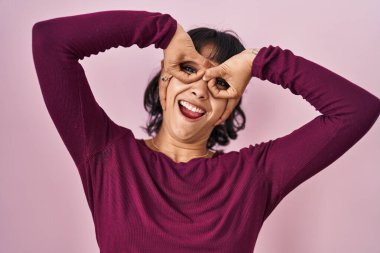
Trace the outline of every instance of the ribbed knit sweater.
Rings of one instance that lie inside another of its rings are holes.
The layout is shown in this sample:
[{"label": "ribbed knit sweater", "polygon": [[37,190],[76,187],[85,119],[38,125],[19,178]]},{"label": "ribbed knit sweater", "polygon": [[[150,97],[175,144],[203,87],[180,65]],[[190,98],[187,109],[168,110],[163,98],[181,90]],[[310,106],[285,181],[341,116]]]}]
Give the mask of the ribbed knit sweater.
[{"label": "ribbed knit sweater", "polygon": [[335,73],[286,49],[275,46],[262,47],[252,62],[252,76],[280,86],[305,99],[322,114],[285,136],[225,153],[217,153],[211,158],[198,157],[186,162],[175,162],[165,154],[150,149],[142,139],[136,139],[132,131],[113,122],[95,99],[79,60],[119,46],[126,47],[136,45],[141,48],[154,44],[156,48],[165,49],[176,31],[177,21],[169,15],[156,12],[113,10],[56,18],[37,22],[32,28],[32,45],[34,64],[45,104],[54,124],[77,167],[94,222],[96,237],[101,253],[187,253],[204,252],[227,253],[252,253],[260,230],[265,220],[284,197],[303,182],[330,165],[362,138],[374,124],[380,114],[380,100],[364,89]]}]

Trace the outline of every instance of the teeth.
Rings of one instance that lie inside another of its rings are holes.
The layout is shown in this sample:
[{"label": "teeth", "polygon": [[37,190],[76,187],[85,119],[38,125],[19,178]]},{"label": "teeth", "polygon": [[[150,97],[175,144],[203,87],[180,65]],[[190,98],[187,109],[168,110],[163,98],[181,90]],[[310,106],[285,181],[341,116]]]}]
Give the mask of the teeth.
[{"label": "teeth", "polygon": [[181,100],[180,103],[180,104],[184,106],[188,109],[194,112],[202,113],[206,112],[201,109],[192,105],[189,103],[185,101]]}]

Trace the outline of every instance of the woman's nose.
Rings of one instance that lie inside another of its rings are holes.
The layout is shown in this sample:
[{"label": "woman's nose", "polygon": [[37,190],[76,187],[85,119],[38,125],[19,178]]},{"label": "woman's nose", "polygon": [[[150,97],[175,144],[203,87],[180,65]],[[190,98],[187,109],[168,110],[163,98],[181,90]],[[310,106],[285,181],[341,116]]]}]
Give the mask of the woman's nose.
[{"label": "woman's nose", "polygon": [[[192,83],[192,94],[201,99],[208,99],[209,95],[208,82],[204,81],[201,76],[201,78],[200,79]],[[206,60],[203,65],[204,66],[197,66],[201,69],[205,71],[209,68],[216,66],[210,62],[212,61]]]},{"label": "woman's nose", "polygon": [[200,99],[208,99],[209,94],[208,85],[207,87],[207,82],[202,79],[201,79],[197,81],[192,83],[191,93],[195,96]]}]

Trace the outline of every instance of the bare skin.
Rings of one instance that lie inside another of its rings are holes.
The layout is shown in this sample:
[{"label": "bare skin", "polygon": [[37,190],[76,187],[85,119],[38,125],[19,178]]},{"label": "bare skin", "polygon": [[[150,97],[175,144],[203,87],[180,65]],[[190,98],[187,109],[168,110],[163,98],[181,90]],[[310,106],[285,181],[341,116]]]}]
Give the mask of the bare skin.
[{"label": "bare skin", "polygon": [[[154,138],[154,145],[152,139],[144,140],[145,144],[153,150],[163,153],[176,162],[187,162],[196,157],[210,158],[216,153],[207,149],[207,142],[214,127],[219,124],[223,124],[235,107],[244,91],[251,77],[251,66],[255,55],[252,50],[247,49],[224,62],[220,65],[208,59],[213,49],[213,45],[206,45],[200,51],[200,55],[193,47],[190,36],[178,25],[176,33],[165,52],[162,64],[161,76],[170,76],[169,80],[165,81],[159,80],[159,88],[160,102],[163,109],[163,123],[159,132]],[[207,111],[198,122],[190,122],[181,115],[178,108],[178,101],[183,99],[195,103]],[[191,72],[187,72],[180,68],[180,64],[184,62],[190,62]],[[217,77],[222,78],[229,84],[229,88],[222,88],[220,82],[215,82]],[[186,51],[187,56],[183,55]]]},{"label": "bare skin", "polygon": [[[163,153],[176,162],[187,162],[194,158],[199,157],[210,158],[216,153],[207,149],[207,141],[212,131],[214,123],[220,118],[227,104],[227,99],[213,98],[208,88],[206,81],[202,80],[202,74],[195,81],[188,84],[178,79],[174,75],[164,86],[161,83],[166,83],[160,80],[160,86],[161,91],[165,86],[165,101],[165,105],[166,109],[163,113],[163,123],[161,129],[154,138],[154,144],[152,139],[148,139],[144,140],[145,144],[153,150]],[[176,94],[183,95],[187,93],[187,99],[192,94],[197,94],[193,97],[204,107],[209,108],[207,120],[202,124],[193,123],[180,125],[176,119],[179,118],[173,109],[175,101]],[[182,70],[182,74],[192,77],[200,72],[203,73],[210,67],[219,65],[212,61],[204,61],[202,66],[195,63],[191,64],[198,69],[197,73],[191,74],[185,74]],[[200,54],[206,57],[210,55],[211,47],[203,47]],[[184,130],[186,137],[174,130],[180,128]],[[162,61],[162,66],[164,69],[164,64]],[[175,120],[178,124],[174,123]],[[155,144],[159,149],[154,146]]]}]

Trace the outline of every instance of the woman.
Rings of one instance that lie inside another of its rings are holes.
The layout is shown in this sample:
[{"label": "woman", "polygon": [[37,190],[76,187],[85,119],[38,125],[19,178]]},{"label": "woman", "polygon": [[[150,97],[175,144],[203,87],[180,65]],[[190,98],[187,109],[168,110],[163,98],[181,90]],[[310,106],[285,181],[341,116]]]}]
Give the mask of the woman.
[{"label": "woman", "polygon": [[[33,57],[42,93],[49,112],[56,127],[79,171],[88,203],[94,219],[97,241],[102,252],[252,252],[259,232],[265,220],[284,197],[295,188],[339,158],[367,133],[377,119],[380,111],[380,100],[359,86],[323,67],[277,46],[264,47],[259,50],[239,48],[229,59],[220,60],[227,49],[220,50],[222,44],[212,36],[204,43],[195,36],[189,37],[169,14],[125,10],[100,12],[57,18],[36,23],[33,28]],[[165,51],[160,75],[153,79],[146,92],[145,103],[152,117],[147,129],[158,134],[149,140],[136,139],[130,129],[115,124],[97,103],[92,93],[83,69],[78,60],[117,46],[129,47],[134,44],[142,48],[152,44]],[[230,121],[235,118],[240,99],[252,75],[279,85],[304,98],[322,114],[286,136],[226,153],[208,151],[215,144],[227,144],[229,138],[236,138],[236,129]],[[202,44],[197,51],[195,45]],[[236,41],[229,47],[238,45]]]}]

